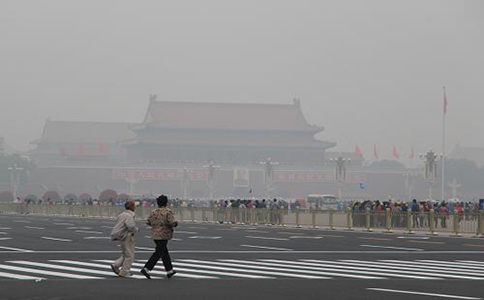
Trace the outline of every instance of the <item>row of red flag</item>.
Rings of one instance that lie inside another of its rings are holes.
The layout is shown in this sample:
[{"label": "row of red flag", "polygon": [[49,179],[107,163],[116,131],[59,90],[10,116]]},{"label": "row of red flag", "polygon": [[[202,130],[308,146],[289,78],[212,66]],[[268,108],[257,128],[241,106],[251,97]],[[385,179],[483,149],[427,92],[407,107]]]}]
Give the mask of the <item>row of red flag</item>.
[{"label": "row of red flag", "polygon": [[[96,148],[88,148],[87,150],[83,143],[79,144],[78,143],[77,152],[78,153],[74,153],[78,155],[83,155],[95,153],[107,155],[110,152],[108,147],[104,142],[100,141],[98,143]],[[66,156],[69,154],[75,154],[61,146],[59,146],[59,155],[62,156]]]},{"label": "row of red flag", "polygon": [[[391,157],[395,159],[398,159],[403,158],[400,154],[400,152],[394,145],[391,152]],[[363,157],[363,153],[359,145],[356,145],[355,150],[355,156],[362,159]],[[376,160],[380,159],[379,158],[379,152],[378,152],[376,144],[374,144],[373,147],[373,158]],[[414,159],[415,155],[414,148],[412,147],[407,157],[409,159]]]}]

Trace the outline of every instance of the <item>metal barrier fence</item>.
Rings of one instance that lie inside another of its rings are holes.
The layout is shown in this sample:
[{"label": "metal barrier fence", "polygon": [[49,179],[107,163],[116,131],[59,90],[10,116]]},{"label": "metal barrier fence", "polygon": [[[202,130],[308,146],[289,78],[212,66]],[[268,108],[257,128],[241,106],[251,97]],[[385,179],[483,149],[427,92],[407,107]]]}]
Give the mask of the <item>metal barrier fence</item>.
[{"label": "metal barrier fence", "polygon": [[[442,233],[447,233],[458,236],[463,233],[476,235],[484,237],[484,212],[469,214],[441,214],[432,210],[428,212],[389,212],[391,211],[375,212],[370,210],[354,212],[350,210],[345,212],[326,210],[302,209],[291,210],[285,209],[226,208],[222,207],[177,207],[173,209],[176,219],[182,222],[200,222],[225,223],[247,225],[263,225],[286,226],[332,229],[343,229],[347,230],[360,229],[368,231],[378,230],[384,232],[403,231],[410,234],[416,232],[433,234]],[[114,218],[124,210],[124,206],[100,205],[76,205],[58,204],[54,205],[15,203],[0,203],[0,214],[26,214],[56,216],[69,216],[103,218]],[[136,207],[136,219],[146,219],[154,207]]]}]

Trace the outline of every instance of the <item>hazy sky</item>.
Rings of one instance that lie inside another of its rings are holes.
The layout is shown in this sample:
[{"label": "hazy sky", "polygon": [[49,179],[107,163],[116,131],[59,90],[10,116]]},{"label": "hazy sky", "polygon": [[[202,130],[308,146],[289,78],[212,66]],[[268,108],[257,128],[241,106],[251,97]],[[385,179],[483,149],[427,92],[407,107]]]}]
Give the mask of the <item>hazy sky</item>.
[{"label": "hazy sky", "polygon": [[441,148],[442,86],[446,85],[449,104],[447,119],[449,150],[456,144],[484,147],[484,1],[370,1],[238,0],[148,1],[92,0],[74,1],[0,0],[0,133],[10,145],[22,150],[29,149],[29,142],[39,137],[46,119],[60,120],[113,121],[140,122],[146,110],[149,94],[158,94],[159,99],[174,101],[246,102],[261,103],[291,103],[296,96],[301,99],[303,111],[311,123],[324,126],[326,130],[320,137],[339,143],[336,150],[352,151],[358,143],[366,156],[371,156],[373,144],[377,144],[382,157],[389,157],[392,145],[406,152],[414,145],[416,152]]}]

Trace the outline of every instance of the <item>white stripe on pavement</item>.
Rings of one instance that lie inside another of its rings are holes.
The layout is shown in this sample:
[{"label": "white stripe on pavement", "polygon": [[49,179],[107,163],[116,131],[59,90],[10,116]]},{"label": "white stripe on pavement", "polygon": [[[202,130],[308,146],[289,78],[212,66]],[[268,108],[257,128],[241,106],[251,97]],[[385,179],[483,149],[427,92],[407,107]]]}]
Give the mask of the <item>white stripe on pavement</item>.
[{"label": "white stripe on pavement", "polygon": [[24,228],[31,229],[44,230],[45,228],[40,227],[28,226],[24,226]]},{"label": "white stripe on pavement", "polygon": [[53,223],[56,225],[61,225],[70,226],[74,226],[74,224],[70,223]]},{"label": "white stripe on pavement", "polygon": [[6,238],[0,238],[0,242],[2,240],[9,240],[13,238],[8,237],[4,237]]},{"label": "white stripe on pavement", "polygon": [[12,279],[27,280],[41,280],[45,278],[39,277],[35,277],[24,275],[12,274],[10,273],[0,272],[0,277],[8,278]]},{"label": "white stripe on pavement", "polygon": [[[176,270],[179,271],[176,275],[177,277],[181,277],[197,279],[219,279],[219,277],[209,276],[205,275],[201,275],[187,274],[183,272],[191,272],[193,271],[181,268],[177,268]],[[150,274],[157,274],[161,275],[166,276],[166,271],[165,273],[163,267],[155,267],[155,271],[151,271]],[[144,264],[134,262],[133,265],[134,266],[140,267],[144,267]],[[112,263],[114,261],[106,260],[94,260],[100,262]],[[196,272],[199,270],[195,270],[192,272],[198,273],[207,273],[205,272],[200,272],[202,271]],[[163,271],[156,271],[157,270],[163,270]]]},{"label": "white stripe on pavement", "polygon": [[10,263],[25,265],[39,267],[69,271],[77,272],[94,274],[101,275],[113,276],[117,276],[114,272],[101,271],[90,269],[80,268],[67,266],[50,264],[46,263],[42,263],[27,261],[7,261]]},{"label": "white stripe on pavement", "polygon": [[277,238],[269,237],[253,236],[246,236],[246,238],[257,239],[270,240],[285,241],[289,241],[289,239],[285,238]]},{"label": "white stripe on pavement", "polygon": [[[425,266],[415,265],[400,263],[387,263],[368,261],[362,261],[347,260],[343,261],[353,265],[368,267],[372,267],[380,269],[392,269],[396,271],[402,270],[405,271],[407,270],[413,273],[420,272],[430,273],[430,275],[441,277],[460,279],[479,280],[484,280],[484,274],[478,275],[480,274],[469,274],[465,272],[460,272],[457,270],[452,271],[439,269],[433,269],[432,267],[426,268]],[[458,275],[459,273],[465,275]],[[408,273],[407,271],[402,273]],[[473,276],[466,276],[471,275]]]},{"label": "white stripe on pavement", "polygon": [[[321,274],[327,276],[344,277],[362,279],[386,279],[382,277],[373,276],[359,275],[355,275],[343,273],[336,273],[339,272],[346,272],[344,271],[327,268],[316,267],[304,265],[304,263],[302,263],[291,261],[278,260],[266,259],[259,260],[267,263],[266,264],[280,267],[289,268],[292,270],[298,270],[296,269],[305,270],[310,270],[317,271]],[[364,273],[371,273],[369,272],[361,272]],[[226,261],[231,261],[229,260],[223,260]]]},{"label": "white stripe on pavement", "polygon": [[56,241],[67,242],[72,242],[72,240],[68,239],[57,238],[51,237],[43,237],[45,236],[41,237],[41,239],[50,240]]},{"label": "white stripe on pavement", "polygon": [[407,291],[401,290],[397,290],[378,288],[367,288],[367,290],[379,291],[395,293],[409,294],[418,295],[431,296],[445,298],[459,299],[474,300],[479,300],[483,298],[481,298],[472,297],[453,295],[444,294],[440,294],[421,292]]},{"label": "white stripe on pavement", "polygon": [[466,269],[473,270],[483,271],[483,266],[473,265],[469,265],[465,263],[459,263],[447,261],[426,260],[418,260],[412,263],[417,264],[423,264],[439,266],[444,266],[450,268],[458,268],[468,270]]},{"label": "white stripe on pavement", "polygon": [[11,228],[7,227],[0,227],[0,230],[11,230]]},{"label": "white stripe on pavement", "polygon": [[9,233],[5,232],[0,232],[0,235],[7,235]]},{"label": "white stripe on pavement", "polygon": [[[373,268],[365,267],[349,266],[352,264],[346,264],[338,262],[325,261],[317,260],[309,260],[304,259],[303,261],[312,263],[316,266],[322,266],[332,268],[343,269],[348,270],[345,272],[353,272],[353,270],[370,271],[369,274],[391,277],[395,277],[417,279],[432,280],[436,280],[443,279],[433,276],[422,276],[422,274],[410,274],[410,272],[402,272],[398,271],[386,270],[376,270]],[[407,273],[403,275],[402,273]]]},{"label": "white stripe on pavement", "polygon": [[424,251],[423,249],[415,248],[407,248],[397,247],[385,246],[367,245],[361,245],[359,246],[364,247],[378,248],[389,249],[401,250],[416,251]]},{"label": "white stripe on pavement", "polygon": [[93,237],[84,237],[84,239],[106,239],[110,240],[112,238],[108,237],[102,237],[97,236]]},{"label": "white stripe on pavement", "polygon": [[[273,277],[263,276],[259,275],[241,274],[235,272],[252,273],[266,275],[276,275],[275,273],[261,272],[245,272],[237,269],[220,267],[211,266],[207,266],[194,264],[179,262],[173,262],[176,270],[181,270],[189,272],[203,273],[217,275],[254,279],[273,279]],[[232,271],[230,272],[221,272],[223,271]]]},{"label": "white stripe on pavement", "polygon": [[94,231],[78,230],[74,231],[78,233],[82,233],[97,234],[103,234],[102,232]]},{"label": "white stripe on pavement", "polygon": [[[328,277],[318,276],[287,273],[288,269],[262,266],[256,266],[245,264],[249,261],[243,261],[243,264],[235,263],[220,262],[210,261],[206,261],[187,259],[182,259],[183,263],[177,262],[179,264],[183,264],[200,268],[213,268],[224,269],[228,271],[241,272],[262,274],[276,276],[293,277],[297,278],[312,279],[331,279]],[[211,265],[213,266],[207,266],[206,264]]]},{"label": "white stripe on pavement", "polygon": [[294,249],[283,248],[269,247],[263,246],[247,245],[239,245],[242,247],[257,248],[261,249],[276,250],[287,251],[291,251]]},{"label": "white stripe on pavement", "polygon": [[25,252],[32,252],[34,251],[23,249],[10,247],[0,246],[0,249],[12,250],[14,251],[23,252],[27,253]]},{"label": "white stripe on pavement", "polygon": [[[68,260],[49,260],[52,262],[75,265],[90,267],[102,268],[107,269],[111,269],[110,265],[98,264],[94,263],[90,263],[78,261]],[[144,279],[145,277],[141,275],[133,275],[132,278],[140,279]]]},{"label": "white stripe on pavement", "polygon": [[28,273],[47,275],[59,277],[78,279],[103,279],[105,278],[99,277],[89,276],[72,274],[68,273],[49,271],[36,269],[13,266],[8,265],[0,264],[0,269],[4,269],[14,271],[18,271]]},{"label": "white stripe on pavement", "polygon": [[453,265],[440,264],[428,263],[409,261],[387,260],[381,260],[387,264],[399,266],[402,265],[413,268],[417,267],[418,268],[428,269],[441,270],[445,270],[451,273],[461,273],[469,275],[484,276],[484,269],[477,269],[479,270],[462,268],[461,266]]}]

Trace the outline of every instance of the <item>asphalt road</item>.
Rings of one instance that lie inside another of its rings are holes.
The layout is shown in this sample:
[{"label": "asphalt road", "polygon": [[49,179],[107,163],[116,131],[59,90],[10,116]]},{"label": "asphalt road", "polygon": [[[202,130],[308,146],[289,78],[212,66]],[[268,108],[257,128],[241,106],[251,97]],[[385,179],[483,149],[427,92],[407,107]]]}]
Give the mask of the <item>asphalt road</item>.
[{"label": "asphalt road", "polygon": [[[295,299],[385,299],[392,297],[399,299],[484,299],[484,239],[439,237],[420,235],[335,231],[281,227],[250,226],[219,224],[183,223],[176,229],[174,240],[168,244],[174,264],[179,273],[172,279],[166,281],[160,261],[156,275],[160,280],[132,279],[119,278],[110,273],[109,262],[119,256],[119,247],[108,239],[114,220],[20,215],[0,215],[0,299],[103,299],[114,297],[121,299],[142,299],[146,298],[167,299]],[[141,232],[136,236],[136,263],[132,271],[136,274],[153,251],[154,245],[149,236],[149,229],[140,223]]]}]

